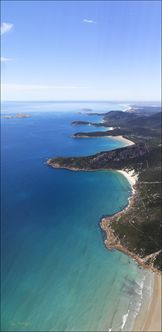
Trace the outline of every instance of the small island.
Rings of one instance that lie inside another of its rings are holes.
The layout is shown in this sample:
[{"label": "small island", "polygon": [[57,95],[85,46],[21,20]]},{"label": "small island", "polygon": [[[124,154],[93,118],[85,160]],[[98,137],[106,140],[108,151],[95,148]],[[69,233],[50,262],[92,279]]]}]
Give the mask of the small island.
[{"label": "small island", "polygon": [[3,118],[7,119],[18,118],[28,118],[32,116],[26,113],[18,113],[14,115],[13,114],[3,115]]},{"label": "small island", "polygon": [[100,131],[83,133],[81,132],[74,134],[74,138],[91,137],[123,137],[129,141],[130,145],[110,151],[104,151],[91,156],[81,157],[56,157],[48,159],[47,163],[50,167],[57,168],[63,168],[75,171],[116,170],[121,172],[127,177],[131,184],[133,189],[133,194],[129,201],[129,205],[123,210],[112,216],[103,216],[100,221],[100,225],[105,234],[105,245],[109,250],[116,249],[122,251],[136,260],[138,264],[156,271],[162,270],[162,258],[161,235],[162,222],[161,221],[161,200],[162,202],[161,190],[161,108],[148,107],[133,107],[133,111],[111,111],[105,114],[103,120],[100,125],[104,123],[104,126],[113,127],[113,130]]}]

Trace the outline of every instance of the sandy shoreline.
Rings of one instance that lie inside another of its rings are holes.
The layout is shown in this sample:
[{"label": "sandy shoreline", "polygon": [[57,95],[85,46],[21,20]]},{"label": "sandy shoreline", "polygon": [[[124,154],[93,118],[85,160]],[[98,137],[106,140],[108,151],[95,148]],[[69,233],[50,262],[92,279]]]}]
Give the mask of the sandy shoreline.
[{"label": "sandy shoreline", "polygon": [[162,305],[161,306],[162,297],[161,290],[162,292],[161,278],[161,274],[154,273],[154,281],[153,292],[150,301],[151,302],[146,305],[148,305],[147,312],[145,312],[142,307],[135,321],[135,323],[133,329],[134,332],[138,332],[140,331],[147,332],[147,331],[151,332],[162,331],[161,313]]},{"label": "sandy shoreline", "polygon": [[124,169],[126,170],[118,170],[118,172],[122,174],[126,177],[132,188],[132,194],[136,193],[135,192],[135,188],[134,188],[136,183],[138,180],[138,174],[133,171],[135,170],[130,170]]},{"label": "sandy shoreline", "polygon": [[[151,269],[154,274],[154,279],[153,292],[150,298],[150,305],[145,303],[142,306],[136,318],[133,330],[135,332],[141,331],[145,332],[149,331],[151,332],[162,331],[161,328],[161,275],[159,271],[151,265],[151,260],[155,258],[159,254],[160,250],[143,258],[131,252],[125,247],[123,247],[119,240],[115,235],[111,226],[111,222],[114,216],[110,216],[101,219],[100,226],[105,231],[106,235],[106,239],[104,242],[108,250],[116,249],[131,257],[134,260],[141,266],[144,268]],[[129,199],[129,203],[127,207],[123,210],[115,214],[115,216],[123,214],[131,207],[133,203],[136,196],[136,184],[138,180],[138,174],[134,170],[130,170],[126,169],[120,170],[114,170],[122,174],[126,177],[132,188],[132,194]],[[122,136],[104,136],[122,141],[128,145],[132,145],[135,143],[127,139]],[[50,158],[47,163],[51,166],[55,168],[60,168],[60,165],[54,164],[56,166],[50,165]],[[74,168],[70,168],[70,170],[77,171],[81,169]],[[89,171],[91,170],[82,169],[82,171]],[[99,171],[94,169],[90,171]],[[149,264],[146,263],[150,260]]]},{"label": "sandy shoreline", "polygon": [[162,300],[161,291],[161,274],[155,274],[154,279],[154,287],[152,299],[149,311],[147,317],[146,317],[144,326],[143,331],[162,331],[161,316],[161,298]]},{"label": "sandy shoreline", "polygon": [[[147,332],[147,331],[151,332],[162,331],[162,317],[161,313],[162,307],[162,282],[160,270],[158,274],[157,272],[152,272],[154,276],[154,281],[153,290],[152,294],[150,298],[150,303],[147,303],[148,307],[146,310],[146,303],[142,306],[140,311],[136,318],[133,329],[134,332],[138,332],[140,331]],[[129,200],[129,204],[126,209],[130,208],[129,207],[134,194],[135,194],[135,190],[134,186],[138,180],[138,176],[139,175],[135,174],[134,170],[129,171],[127,170],[123,170],[121,171],[117,171],[119,172],[125,176],[132,187],[132,195]]]},{"label": "sandy shoreline", "polygon": [[[126,146],[130,146],[135,144],[134,142],[126,138],[121,135],[117,136],[112,135],[108,135],[94,136],[96,135],[92,136],[94,135],[89,136],[85,134],[87,133],[79,135],[78,136],[72,135],[72,138],[110,138],[115,140],[120,141],[126,144]],[[110,126],[109,131],[113,131],[114,129],[115,128],[111,127]]]},{"label": "sandy shoreline", "polygon": [[106,136],[106,137],[115,139],[116,140],[120,141],[127,144],[127,146],[133,145],[136,144],[132,141],[122,136],[123,135],[117,136],[112,136],[114,135],[110,136]]}]

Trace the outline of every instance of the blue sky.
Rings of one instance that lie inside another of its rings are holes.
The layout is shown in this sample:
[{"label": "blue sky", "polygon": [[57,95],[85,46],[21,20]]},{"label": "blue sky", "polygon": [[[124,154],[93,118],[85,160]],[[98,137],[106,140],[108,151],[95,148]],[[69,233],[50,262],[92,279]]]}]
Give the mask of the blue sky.
[{"label": "blue sky", "polygon": [[7,100],[139,100],[160,100],[160,65],[161,61],[160,28],[160,1],[24,1],[2,1],[1,52],[2,99]]}]

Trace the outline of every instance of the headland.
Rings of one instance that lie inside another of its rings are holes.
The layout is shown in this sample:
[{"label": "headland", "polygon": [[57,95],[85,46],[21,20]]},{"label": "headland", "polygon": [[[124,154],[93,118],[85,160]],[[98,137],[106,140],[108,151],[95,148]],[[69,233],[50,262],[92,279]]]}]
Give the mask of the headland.
[{"label": "headland", "polygon": [[[94,155],[83,157],[57,157],[48,159],[47,164],[54,168],[63,168],[78,171],[115,170],[119,171],[126,176],[132,187],[132,196],[130,197],[128,206],[123,210],[111,216],[105,216],[101,218],[100,225],[105,234],[105,245],[109,251],[116,249],[129,256],[138,263],[139,266],[149,269],[155,274],[154,293],[156,288],[157,280],[161,280],[162,260],[161,233],[161,229],[162,225],[161,220],[161,145],[161,108],[134,107],[125,112],[119,111],[112,111],[105,114],[101,124],[109,128],[114,127],[110,130],[84,133],[80,132],[74,135],[74,139],[86,137],[113,137],[116,139],[124,139],[128,146],[110,151],[103,151]],[[150,331],[152,324],[160,324],[161,316],[156,311],[155,315],[151,315],[151,323],[147,317],[143,326],[146,330],[142,330],[142,324],[141,322],[139,331]],[[155,316],[158,323],[153,321]],[[153,296],[151,301],[155,301]],[[161,295],[159,292],[159,301]]]}]

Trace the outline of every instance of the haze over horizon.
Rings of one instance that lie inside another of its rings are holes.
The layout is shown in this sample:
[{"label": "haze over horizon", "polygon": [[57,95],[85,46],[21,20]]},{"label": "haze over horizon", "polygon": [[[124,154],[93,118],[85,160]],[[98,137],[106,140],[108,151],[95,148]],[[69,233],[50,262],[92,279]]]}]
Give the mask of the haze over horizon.
[{"label": "haze over horizon", "polygon": [[1,36],[1,66],[2,100],[39,100],[86,101],[90,100],[117,101],[160,101],[161,91],[161,81],[160,72],[161,62],[160,25],[160,1],[86,1],[75,2],[71,1],[2,1],[1,7],[2,13]]}]

